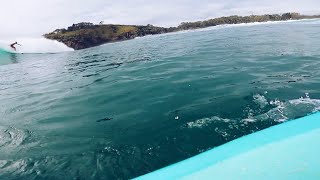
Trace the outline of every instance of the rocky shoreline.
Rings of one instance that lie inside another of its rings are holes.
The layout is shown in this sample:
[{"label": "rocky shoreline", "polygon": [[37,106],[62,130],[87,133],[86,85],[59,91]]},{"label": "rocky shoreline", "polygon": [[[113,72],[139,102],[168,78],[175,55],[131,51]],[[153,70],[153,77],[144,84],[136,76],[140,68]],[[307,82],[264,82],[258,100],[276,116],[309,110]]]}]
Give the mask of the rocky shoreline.
[{"label": "rocky shoreline", "polygon": [[120,41],[133,39],[137,37],[143,37],[141,36],[160,34],[187,30],[203,28],[220,25],[227,24],[254,23],[253,22],[279,21],[294,20],[317,18],[320,18],[320,15],[309,16],[305,15],[301,15],[298,13],[285,13],[283,14],[262,15],[240,16],[233,16],[223,17],[211,19],[205,21],[189,22],[184,22],[179,25],[180,26],[167,28],[163,27],[159,27],[151,25],[142,26],[134,25],[124,25],[102,24],[104,23],[97,24],[82,22],[83,23],[74,24],[66,29],[57,29],[50,33],[42,35],[47,39],[56,40],[63,43],[69,47],[78,50],[92,47],[107,43]]}]

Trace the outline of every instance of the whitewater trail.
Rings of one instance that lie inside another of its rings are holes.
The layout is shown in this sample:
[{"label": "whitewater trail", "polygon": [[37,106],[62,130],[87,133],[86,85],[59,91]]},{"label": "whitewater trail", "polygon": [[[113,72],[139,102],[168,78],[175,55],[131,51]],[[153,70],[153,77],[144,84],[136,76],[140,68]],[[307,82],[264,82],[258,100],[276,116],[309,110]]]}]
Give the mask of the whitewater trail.
[{"label": "whitewater trail", "polygon": [[[320,108],[320,99],[314,99],[310,98],[308,93],[305,93],[305,95],[297,99],[293,99],[288,101],[280,101],[279,99],[269,100],[262,94],[257,94],[253,95],[253,102],[258,105],[259,105],[262,110],[270,105],[274,107],[263,113],[254,115],[253,110],[249,108],[249,113],[247,118],[239,120],[240,119],[230,119],[217,116],[203,118],[188,122],[181,127],[184,128],[204,128],[209,126],[214,123],[218,122],[222,122],[230,124],[236,126],[245,126],[251,123],[254,123],[260,121],[274,121],[279,123],[287,121],[290,119],[294,119],[299,118],[301,114],[308,115],[314,113],[319,112]],[[227,132],[220,131],[219,133],[225,133],[227,136]]]},{"label": "whitewater trail", "polygon": [[[73,49],[68,47],[64,44],[57,41],[50,40],[43,38],[17,38],[17,39],[10,41],[1,41],[0,39],[0,53],[55,53],[70,51],[73,51]],[[16,41],[23,46],[15,45],[17,46],[15,46],[17,50],[16,52],[10,47],[11,42],[12,43]]]}]

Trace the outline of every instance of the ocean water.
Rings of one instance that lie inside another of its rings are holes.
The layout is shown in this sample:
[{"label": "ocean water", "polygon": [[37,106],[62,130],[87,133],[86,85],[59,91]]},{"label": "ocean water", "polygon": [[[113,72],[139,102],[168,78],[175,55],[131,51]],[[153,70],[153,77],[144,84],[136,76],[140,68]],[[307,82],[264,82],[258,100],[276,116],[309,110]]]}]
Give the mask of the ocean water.
[{"label": "ocean water", "polygon": [[24,54],[15,54],[0,50],[0,179],[126,179],[136,177],[190,157],[240,137],[286,121],[307,115],[320,110],[320,32],[320,20],[305,20],[299,21],[272,23],[221,26],[212,28],[138,38],[133,40],[109,44],[84,50],[56,53],[39,53],[36,46],[31,50],[25,47]]}]

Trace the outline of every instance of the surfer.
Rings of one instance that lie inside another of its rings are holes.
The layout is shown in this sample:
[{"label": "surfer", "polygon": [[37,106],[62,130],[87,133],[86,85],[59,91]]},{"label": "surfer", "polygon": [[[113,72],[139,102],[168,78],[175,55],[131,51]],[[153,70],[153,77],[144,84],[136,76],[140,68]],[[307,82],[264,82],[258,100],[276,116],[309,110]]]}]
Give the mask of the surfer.
[{"label": "surfer", "polygon": [[16,49],[15,45],[17,45],[22,46],[16,42],[14,43],[13,43],[9,46],[12,48],[16,51]]}]

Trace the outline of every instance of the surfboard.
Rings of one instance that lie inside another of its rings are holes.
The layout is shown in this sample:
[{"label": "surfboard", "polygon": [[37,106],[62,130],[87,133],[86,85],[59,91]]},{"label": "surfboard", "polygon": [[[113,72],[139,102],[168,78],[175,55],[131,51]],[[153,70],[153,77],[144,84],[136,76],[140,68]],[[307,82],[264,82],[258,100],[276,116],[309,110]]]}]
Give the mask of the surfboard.
[{"label": "surfboard", "polygon": [[257,179],[261,180],[280,179],[287,179],[291,180],[300,179],[320,179],[320,112],[305,117],[289,121],[279,125],[245,136],[183,161],[156,171],[137,178],[137,180],[160,179],[183,179],[187,180],[191,179],[244,180]]}]

